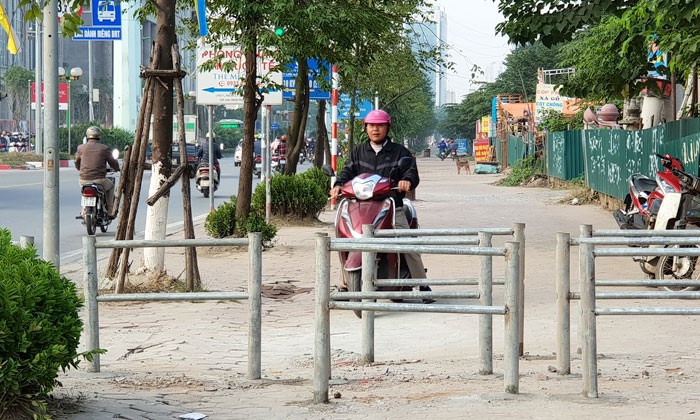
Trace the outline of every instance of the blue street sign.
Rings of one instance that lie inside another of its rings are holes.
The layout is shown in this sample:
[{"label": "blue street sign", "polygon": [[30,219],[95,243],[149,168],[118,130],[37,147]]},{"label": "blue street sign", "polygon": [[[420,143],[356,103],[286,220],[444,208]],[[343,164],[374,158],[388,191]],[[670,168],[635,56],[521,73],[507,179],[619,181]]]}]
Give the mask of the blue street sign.
[{"label": "blue street sign", "polygon": [[79,26],[80,34],[74,36],[73,40],[109,41],[120,40],[122,39],[122,31],[121,27],[111,26]]},{"label": "blue street sign", "polygon": [[120,0],[91,0],[92,16],[92,26],[106,26],[121,27],[121,11]]},{"label": "blue street sign", "polygon": [[[308,59],[307,62],[309,70],[309,100],[330,100],[331,96],[330,91],[323,91],[316,80],[316,76],[320,73],[318,60]],[[283,74],[283,99],[291,99],[295,97],[296,81],[298,73],[298,65],[296,61],[285,65],[286,70]],[[330,84],[330,64],[324,63],[321,65],[327,70],[326,81]]]},{"label": "blue street sign", "polygon": [[[338,119],[343,120],[350,120],[350,99],[349,95],[345,94],[341,94],[339,98],[338,109]],[[371,101],[365,100],[357,103],[356,105],[358,109],[355,113],[355,119],[364,119],[369,112],[373,109],[373,105]]]},{"label": "blue street sign", "polygon": [[278,130],[279,128],[279,127],[278,123],[271,123],[270,127],[272,131],[273,130]]}]

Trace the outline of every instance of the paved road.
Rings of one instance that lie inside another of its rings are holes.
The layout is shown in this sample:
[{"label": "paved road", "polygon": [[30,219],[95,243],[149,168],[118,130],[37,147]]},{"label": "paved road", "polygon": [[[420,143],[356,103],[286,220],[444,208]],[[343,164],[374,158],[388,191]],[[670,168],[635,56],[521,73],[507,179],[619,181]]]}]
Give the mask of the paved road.
[{"label": "paved road", "polygon": [[[44,172],[40,170],[11,170],[0,172],[0,227],[7,228],[12,232],[13,240],[18,240],[21,235],[33,236],[41,257],[42,254],[43,228],[43,180]],[[80,258],[81,254],[82,238],[86,233],[85,227],[74,217],[80,213],[80,192],[78,184],[78,171],[73,168],[61,168],[59,176],[60,214],[60,252],[62,265]],[[222,181],[215,195],[215,206],[237,194],[239,178],[239,167],[234,167],[232,158],[221,159],[222,173]],[[169,229],[175,229],[182,224],[182,206],[181,189],[179,184],[173,188],[168,213]],[[142,237],[145,226],[146,212],[146,203],[151,175],[150,171],[146,171],[136,223],[136,237]],[[205,199],[196,189],[193,180],[191,180],[193,217],[205,217],[209,210],[209,199]],[[108,233],[97,233],[98,238],[113,238],[116,222],[109,227]]]}]

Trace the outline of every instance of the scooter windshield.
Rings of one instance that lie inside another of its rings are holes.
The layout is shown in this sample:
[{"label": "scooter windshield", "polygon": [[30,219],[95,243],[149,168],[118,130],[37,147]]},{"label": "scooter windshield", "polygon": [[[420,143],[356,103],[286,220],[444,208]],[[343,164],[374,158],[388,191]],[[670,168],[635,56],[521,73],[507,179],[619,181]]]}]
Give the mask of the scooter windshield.
[{"label": "scooter windshield", "polygon": [[373,197],[373,193],[376,185],[381,178],[379,175],[372,175],[364,179],[355,177],[352,181],[352,186],[355,197],[360,200],[367,200]]}]

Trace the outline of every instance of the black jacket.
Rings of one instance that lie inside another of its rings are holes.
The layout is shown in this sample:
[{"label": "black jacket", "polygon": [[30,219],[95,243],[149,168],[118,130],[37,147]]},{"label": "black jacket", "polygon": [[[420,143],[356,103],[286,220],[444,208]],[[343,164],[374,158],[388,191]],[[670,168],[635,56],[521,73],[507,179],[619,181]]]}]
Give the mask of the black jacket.
[{"label": "black jacket", "polygon": [[[394,179],[410,181],[412,190],[418,186],[419,182],[418,170],[414,159],[411,167],[404,171],[398,170],[398,163],[401,158],[405,156],[412,157],[410,151],[403,146],[392,142],[389,137],[378,154],[376,154],[369,141],[358,145],[354,148],[340,173],[337,178],[334,186],[341,186],[361,173],[377,174],[383,177],[391,177],[391,172],[393,168],[397,168],[398,173],[394,173]],[[397,206],[401,206],[405,193],[396,191],[394,197],[397,203]]]}]

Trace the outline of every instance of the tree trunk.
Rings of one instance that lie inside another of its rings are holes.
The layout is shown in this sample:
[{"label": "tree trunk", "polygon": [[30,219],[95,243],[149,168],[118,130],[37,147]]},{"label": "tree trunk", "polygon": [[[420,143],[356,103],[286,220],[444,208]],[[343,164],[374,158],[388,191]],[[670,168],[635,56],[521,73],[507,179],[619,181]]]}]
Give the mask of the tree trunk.
[{"label": "tree trunk", "polygon": [[330,164],[331,160],[330,154],[330,150],[328,142],[328,135],[327,128],[325,124],[326,101],[322,99],[319,103],[318,111],[316,116],[317,128],[316,144],[314,158],[314,166],[320,167],[325,163]]},{"label": "tree trunk", "polygon": [[[171,175],[173,108],[173,78],[161,78],[154,88],[154,95],[152,153],[153,162],[150,193],[154,193]],[[156,21],[157,33],[155,42],[158,46],[159,63],[156,69],[161,70],[173,70],[172,47],[177,41],[175,30],[175,2],[171,0],[156,0],[157,14]],[[156,204],[148,208],[145,231],[145,239],[165,239],[169,198],[169,193],[158,200]],[[164,257],[165,253],[163,248],[145,248],[143,266],[149,270],[155,271],[164,269]]]},{"label": "tree trunk", "polygon": [[291,128],[289,132],[289,137],[287,147],[287,163],[285,169],[285,174],[291,174],[296,173],[300,153],[305,144],[304,136],[306,128],[306,124],[309,108],[308,62],[304,59],[298,61],[298,73],[296,81],[295,102],[295,106]]},{"label": "tree trunk", "polygon": [[259,94],[256,82],[257,66],[257,37],[255,21],[249,21],[243,34],[244,44],[245,65],[246,73],[244,88],[244,114],[243,143],[236,211],[236,221],[244,221],[250,212],[252,193],[252,182],[254,163],[253,159],[255,136],[255,124],[257,113],[263,100]]}]

